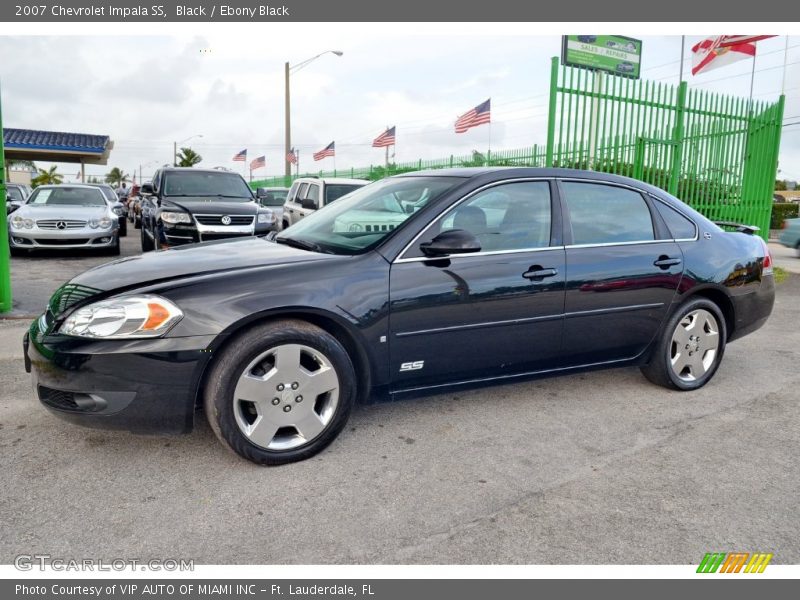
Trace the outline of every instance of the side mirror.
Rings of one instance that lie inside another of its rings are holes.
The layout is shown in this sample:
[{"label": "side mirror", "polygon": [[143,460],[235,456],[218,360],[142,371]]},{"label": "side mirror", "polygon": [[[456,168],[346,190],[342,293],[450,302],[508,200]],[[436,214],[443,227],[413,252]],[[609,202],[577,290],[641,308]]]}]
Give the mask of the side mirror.
[{"label": "side mirror", "polygon": [[268,191],[264,188],[258,188],[256,191],[256,197],[260,199],[264,198],[268,195]]},{"label": "side mirror", "polygon": [[318,208],[317,201],[313,199],[309,198],[305,198],[301,200],[301,205],[303,209],[312,210],[317,210]]},{"label": "side mirror", "polygon": [[454,254],[461,254],[478,252],[482,249],[480,243],[476,237],[468,231],[461,229],[450,229],[439,234],[431,241],[420,244],[420,248],[425,255],[431,257],[439,257]]},{"label": "side mirror", "polygon": [[140,192],[141,194],[152,195],[155,193],[153,186],[151,183],[145,183],[141,185]]}]

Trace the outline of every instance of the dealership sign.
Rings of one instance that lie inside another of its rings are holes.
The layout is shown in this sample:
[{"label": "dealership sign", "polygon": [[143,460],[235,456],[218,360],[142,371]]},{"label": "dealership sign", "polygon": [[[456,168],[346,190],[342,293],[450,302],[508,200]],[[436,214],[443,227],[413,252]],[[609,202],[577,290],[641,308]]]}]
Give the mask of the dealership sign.
[{"label": "dealership sign", "polygon": [[638,79],[640,75],[642,41],[622,36],[606,35],[567,35],[562,38],[562,63],[566,65],[581,67],[594,70],[606,71]]}]

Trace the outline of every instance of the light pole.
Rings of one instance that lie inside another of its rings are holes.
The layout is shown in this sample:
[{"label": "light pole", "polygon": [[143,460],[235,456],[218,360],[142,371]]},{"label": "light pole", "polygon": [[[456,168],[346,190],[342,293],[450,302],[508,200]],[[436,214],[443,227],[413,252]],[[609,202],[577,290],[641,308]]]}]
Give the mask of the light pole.
[{"label": "light pole", "polygon": [[139,180],[140,186],[142,182],[143,184],[142,178],[143,180],[143,175],[142,171],[144,167],[145,168],[155,164],[157,164],[161,161],[155,160],[154,160],[142,165],[141,163],[139,166]]},{"label": "light pole", "polygon": [[315,60],[326,54],[330,53],[339,57],[343,56],[343,52],[338,50],[328,50],[292,66],[288,61],[285,64],[285,150],[284,154],[285,168],[285,176],[287,179],[291,178],[291,163],[288,158],[289,153],[291,149],[291,130],[290,107],[290,75],[300,70]]},{"label": "light pole", "polygon": [[185,139],[180,141],[181,142],[176,141],[174,142],[173,155],[173,166],[177,167],[177,150],[178,144],[182,144],[195,138],[202,138],[204,134],[196,134]]}]

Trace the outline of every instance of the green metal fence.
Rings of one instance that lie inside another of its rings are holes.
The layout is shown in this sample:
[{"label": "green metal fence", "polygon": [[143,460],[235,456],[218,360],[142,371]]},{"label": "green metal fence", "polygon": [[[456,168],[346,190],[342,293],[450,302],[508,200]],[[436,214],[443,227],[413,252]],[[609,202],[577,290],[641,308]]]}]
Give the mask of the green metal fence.
[{"label": "green metal fence", "polygon": [[[10,262],[9,258],[7,220],[4,218],[2,223],[0,223],[0,313],[10,311],[12,307],[12,297],[10,275]],[[6,198],[6,173],[3,141],[2,112],[2,100],[0,95],[0,204],[5,210]]]},{"label": "green metal fence", "polygon": [[714,220],[735,221],[759,226],[765,240],[768,232],[783,115],[784,97],[773,104],[687,88],[686,81],[677,86],[563,66],[553,59],[552,68],[546,165],[588,169],[630,176],[666,190]]},{"label": "green metal fence", "polygon": [[[588,169],[628,176],[650,183],[671,193],[714,220],[742,222],[760,227],[762,237],[768,235],[774,180],[776,172],[784,103],[783,97],[773,104],[688,88],[685,82],[677,86],[564,66],[555,57],[552,62],[547,144],[525,148],[395,164],[301,173],[305,176],[362,178],[372,180],[411,171],[459,166],[548,166]],[[277,177],[253,182],[252,186],[289,186],[293,178]]]}]

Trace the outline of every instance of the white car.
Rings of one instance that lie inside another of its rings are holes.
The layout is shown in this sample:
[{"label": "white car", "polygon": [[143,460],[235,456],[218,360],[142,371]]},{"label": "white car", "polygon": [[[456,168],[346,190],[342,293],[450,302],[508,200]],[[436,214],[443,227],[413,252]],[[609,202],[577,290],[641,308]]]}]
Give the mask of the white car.
[{"label": "white car", "polygon": [[321,178],[303,177],[295,180],[290,189],[283,208],[282,221],[282,229],[286,229],[314,211],[369,183],[365,180],[341,178]]},{"label": "white car", "polygon": [[9,242],[12,255],[21,255],[27,251],[41,249],[87,249],[104,250],[114,255],[119,255],[119,219],[98,187],[86,185],[71,184],[39,186],[33,193],[26,204],[8,216]]}]

